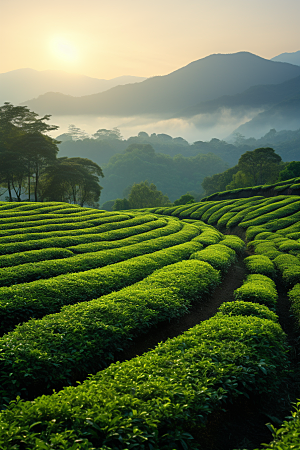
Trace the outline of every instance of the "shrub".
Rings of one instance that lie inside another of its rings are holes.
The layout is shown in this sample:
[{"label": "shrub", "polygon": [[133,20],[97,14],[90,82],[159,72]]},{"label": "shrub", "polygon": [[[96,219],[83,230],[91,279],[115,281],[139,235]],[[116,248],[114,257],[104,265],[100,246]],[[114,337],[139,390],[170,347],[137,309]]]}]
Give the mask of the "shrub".
[{"label": "shrub", "polygon": [[236,260],[236,256],[235,251],[228,247],[224,245],[220,244],[215,244],[194,253],[190,257],[190,259],[195,259],[207,262],[212,265],[215,269],[219,270],[223,273],[226,273],[230,267]]},{"label": "shrub", "polygon": [[221,305],[218,310],[222,315],[237,316],[237,315],[246,316],[254,316],[258,317],[262,319],[266,319],[271,320],[278,323],[278,316],[266,306],[260,304],[247,301],[234,301],[230,302],[226,302]]},{"label": "shrub", "polygon": [[288,254],[281,254],[274,259],[274,263],[277,269],[280,271],[282,278],[286,285],[291,286],[295,284],[300,282],[300,261],[296,256]]},{"label": "shrub", "polygon": [[223,245],[227,245],[226,246],[232,249],[236,252],[241,254],[242,253],[244,252],[245,248],[245,244],[243,240],[237,236],[233,235],[225,235],[223,239],[219,242]]},{"label": "shrub", "polygon": [[265,275],[271,278],[274,278],[276,273],[274,265],[272,261],[267,256],[263,255],[254,255],[248,257],[244,259],[245,264],[248,271],[253,274],[260,274]]},{"label": "shrub", "polygon": [[13,399],[17,394],[27,397],[27,390],[36,396],[39,392],[44,394],[46,388],[59,388],[76,382],[77,377],[84,378],[87,374],[105,368],[114,358],[115,352],[125,348],[133,339],[141,335],[160,322],[185,315],[192,302],[199,301],[220,282],[219,273],[208,264],[197,260],[185,261],[170,265],[156,271],[142,281],[129,287],[94,300],[64,307],[60,313],[49,315],[40,320],[32,320],[20,326],[0,339],[1,363],[0,379],[4,398]]},{"label": "shrub", "polygon": [[193,241],[177,245],[146,255],[138,256],[129,260],[110,265],[105,267],[72,274],[67,274],[46,280],[39,280],[29,283],[0,288],[0,332],[10,331],[16,325],[33,317],[37,318],[60,311],[61,307],[68,304],[72,304],[93,299],[132,284],[144,278],[159,268],[188,258],[191,254],[199,249],[200,245]]},{"label": "shrub", "polygon": [[195,448],[189,441],[199,429],[199,419],[204,425],[211,413],[225,409],[229,401],[242,395],[256,394],[279,395],[282,379],[288,368],[287,349],[284,334],[280,326],[272,321],[251,316],[245,317],[232,317],[224,316],[207,320],[177,337],[160,344],[152,351],[124,363],[117,363],[93,376],[77,387],[68,387],[50,396],[42,396],[31,402],[18,401],[10,404],[6,410],[1,412],[1,445],[4,450],[12,449],[12,442],[15,447],[34,448],[38,445],[42,448],[52,443],[61,448],[85,449],[92,448],[122,448],[125,441],[126,448],[176,448],[181,445],[184,449]]},{"label": "shrub", "polygon": [[278,295],[276,289],[274,281],[266,276],[258,274],[251,274],[247,276],[247,277],[243,285],[239,288],[234,291],[234,296],[236,300],[247,301],[264,304],[274,311],[276,304]]}]

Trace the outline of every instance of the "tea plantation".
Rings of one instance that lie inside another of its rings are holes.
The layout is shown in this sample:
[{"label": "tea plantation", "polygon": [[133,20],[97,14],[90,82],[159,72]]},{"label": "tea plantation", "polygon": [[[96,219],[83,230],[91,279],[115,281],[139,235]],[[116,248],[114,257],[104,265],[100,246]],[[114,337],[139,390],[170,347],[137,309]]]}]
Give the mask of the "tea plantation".
[{"label": "tea plantation", "polygon": [[[295,324],[300,326],[300,197],[296,195],[279,195],[272,197],[258,196],[213,200],[182,206],[111,212],[62,203],[18,203],[0,202],[0,449],[99,449],[103,450],[136,449],[148,450],[207,449],[211,433],[217,431],[219,417],[232,405],[247,399],[278,398],[293,370],[287,338],[280,325],[277,307],[279,286],[287,292]],[[232,301],[223,303],[215,315],[184,332],[159,344],[140,356],[118,363],[121,353],[171,321],[180,322],[195,304],[207,304],[215,288],[223,284],[229,270],[244,257],[246,275],[243,284],[233,292]],[[260,448],[283,450],[300,448],[300,403],[279,429],[273,429],[274,440]]]}]

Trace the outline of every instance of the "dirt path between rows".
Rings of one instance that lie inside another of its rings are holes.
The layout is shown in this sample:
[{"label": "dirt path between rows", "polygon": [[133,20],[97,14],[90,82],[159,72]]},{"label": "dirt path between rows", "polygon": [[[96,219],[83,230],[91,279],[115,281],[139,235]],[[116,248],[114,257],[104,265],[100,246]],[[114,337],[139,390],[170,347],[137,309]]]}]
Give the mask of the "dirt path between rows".
[{"label": "dirt path between rows", "polygon": [[243,261],[243,257],[239,256],[237,261],[229,270],[222,281],[221,285],[216,288],[211,295],[208,295],[200,301],[195,303],[187,314],[178,319],[171,320],[170,322],[165,322],[161,323],[139,338],[116,359],[122,361],[141,355],[145,352],[155,347],[158,343],[177,336],[201,322],[210,318],[215,315],[220,305],[224,302],[233,300],[233,294],[234,290],[241,286],[246,275],[246,270]]}]

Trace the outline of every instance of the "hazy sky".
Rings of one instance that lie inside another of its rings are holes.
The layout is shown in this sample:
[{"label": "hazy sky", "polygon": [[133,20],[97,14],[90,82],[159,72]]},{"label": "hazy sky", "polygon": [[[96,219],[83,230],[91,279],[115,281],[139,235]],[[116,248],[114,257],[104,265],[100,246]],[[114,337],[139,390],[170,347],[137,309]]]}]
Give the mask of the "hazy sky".
[{"label": "hazy sky", "polygon": [[249,51],[265,58],[270,58],[284,52],[292,52],[300,50],[300,0],[116,0],[0,0],[0,73],[27,67],[39,70],[56,69],[107,79],[123,75],[150,76],[167,74],[193,61],[214,53],[233,53],[239,51]]}]

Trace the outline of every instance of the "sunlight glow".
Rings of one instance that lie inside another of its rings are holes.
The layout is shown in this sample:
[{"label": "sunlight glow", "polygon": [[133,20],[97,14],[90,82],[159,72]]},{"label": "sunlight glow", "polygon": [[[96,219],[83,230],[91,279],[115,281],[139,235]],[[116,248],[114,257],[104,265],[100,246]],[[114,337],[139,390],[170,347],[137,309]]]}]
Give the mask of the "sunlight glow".
[{"label": "sunlight glow", "polygon": [[52,52],[56,55],[55,56],[62,60],[66,62],[71,62],[69,63],[76,62],[78,59],[78,52],[74,45],[69,42],[69,41],[65,39],[60,37],[57,37],[52,40],[51,45]]}]

